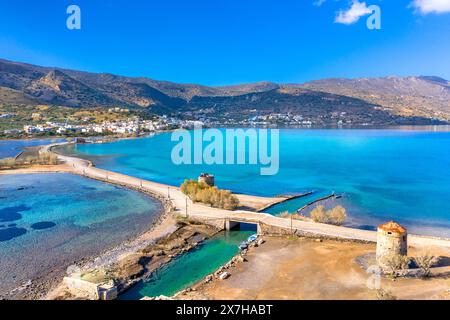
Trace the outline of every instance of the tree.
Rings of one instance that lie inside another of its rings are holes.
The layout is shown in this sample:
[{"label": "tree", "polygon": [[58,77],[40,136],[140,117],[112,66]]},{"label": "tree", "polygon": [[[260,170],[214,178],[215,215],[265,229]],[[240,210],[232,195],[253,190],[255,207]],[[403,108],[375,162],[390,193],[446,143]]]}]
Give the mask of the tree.
[{"label": "tree", "polygon": [[397,300],[397,298],[389,291],[382,288],[376,290],[376,296],[377,300]]},{"label": "tree", "polygon": [[220,190],[216,187],[212,187],[202,182],[199,182],[195,180],[185,180],[183,184],[181,185],[180,190],[189,197],[192,201],[196,202],[200,202],[211,206],[225,209],[229,210],[233,210],[237,208],[239,204],[239,199],[228,190]]},{"label": "tree", "polygon": [[221,197],[222,206],[221,207],[228,210],[235,210],[239,204],[239,201],[235,195],[232,195],[230,191],[226,190],[222,190]]},{"label": "tree", "polygon": [[337,225],[341,225],[345,220],[347,216],[346,209],[341,206],[337,206],[327,211],[323,205],[318,205],[311,211],[310,216],[314,222],[329,224]]},{"label": "tree", "polygon": [[345,220],[347,216],[345,208],[339,205],[335,207],[327,212],[328,218],[329,223],[336,225],[342,225],[342,224]]},{"label": "tree", "polygon": [[431,272],[431,268],[439,263],[440,258],[436,256],[431,255],[428,253],[423,253],[423,254],[415,258],[415,261],[420,269],[422,270],[422,274],[425,278],[429,276]]},{"label": "tree", "polygon": [[314,222],[323,223],[328,223],[328,220],[325,208],[323,205],[318,205],[311,211],[310,216]]},{"label": "tree", "polygon": [[387,255],[381,258],[381,266],[385,272],[395,277],[397,276],[403,271],[408,269],[410,261],[409,257],[397,254],[393,254],[391,255]]}]

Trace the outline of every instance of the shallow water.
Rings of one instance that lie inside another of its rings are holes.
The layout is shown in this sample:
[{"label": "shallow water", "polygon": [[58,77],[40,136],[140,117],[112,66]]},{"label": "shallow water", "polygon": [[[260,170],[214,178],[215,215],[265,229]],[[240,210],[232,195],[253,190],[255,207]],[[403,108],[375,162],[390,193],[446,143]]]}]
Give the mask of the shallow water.
[{"label": "shallow water", "polygon": [[67,140],[58,138],[56,139],[40,139],[18,140],[0,140],[0,159],[3,158],[14,157],[21,152],[24,148],[28,147],[32,147],[41,146],[65,141]]},{"label": "shallow water", "polygon": [[450,136],[450,132],[439,132],[423,130],[311,130],[287,129],[280,131],[280,170],[276,176],[260,176],[260,166],[250,165],[176,165],[171,162],[171,151],[176,143],[170,141],[171,133],[160,134],[149,138],[125,140],[111,143],[78,145],[71,151],[92,158],[99,167],[167,184],[180,185],[185,178],[195,178],[202,172],[214,173],[218,187],[230,189],[236,192],[267,196],[299,193],[317,189],[326,193],[335,192],[344,196],[341,202],[345,205],[349,214],[349,224],[356,226],[372,227],[387,220],[394,219],[408,227],[411,232],[450,237]]},{"label": "shallow water", "polygon": [[147,230],[162,210],[160,203],[140,193],[92,180],[68,174],[56,174],[13,175],[0,176],[0,284],[1,294],[38,276],[48,276],[53,271],[61,272],[75,261],[87,256],[96,255],[105,249],[112,247]]},{"label": "shallow water", "polygon": [[243,241],[247,239],[255,231],[231,231],[229,232],[223,232],[210,239],[205,241],[203,244],[187,253],[181,255],[174,259],[167,265],[152,274],[150,278],[145,281],[140,282],[120,297],[123,300],[137,300],[146,296],[151,297],[155,297],[161,295],[171,296],[177,292],[197,282],[215,271],[230,260],[234,256],[239,252],[238,245]]}]

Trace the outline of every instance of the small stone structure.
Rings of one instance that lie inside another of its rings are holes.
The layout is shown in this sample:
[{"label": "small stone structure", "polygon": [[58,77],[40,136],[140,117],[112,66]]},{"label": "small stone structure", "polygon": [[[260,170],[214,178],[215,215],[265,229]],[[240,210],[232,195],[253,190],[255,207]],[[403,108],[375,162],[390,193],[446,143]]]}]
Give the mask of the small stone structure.
[{"label": "small stone structure", "polygon": [[96,284],[79,278],[78,276],[67,276],[63,280],[67,288],[74,296],[79,297],[90,300],[113,300],[117,298],[118,294],[117,288],[111,283]]},{"label": "small stone structure", "polygon": [[214,175],[211,175],[207,173],[203,173],[199,176],[198,181],[199,183],[203,182],[204,183],[211,187],[215,185],[215,182]]},{"label": "small stone structure", "polygon": [[404,227],[392,221],[386,223],[378,226],[377,232],[377,241],[376,258],[377,262],[381,267],[383,264],[383,258],[392,256],[396,255],[407,256],[407,231]]}]

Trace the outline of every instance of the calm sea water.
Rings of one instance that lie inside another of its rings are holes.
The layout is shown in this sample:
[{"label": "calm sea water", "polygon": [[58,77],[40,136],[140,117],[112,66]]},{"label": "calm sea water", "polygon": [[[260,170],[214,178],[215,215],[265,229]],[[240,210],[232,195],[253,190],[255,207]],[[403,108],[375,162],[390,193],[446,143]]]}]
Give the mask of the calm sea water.
[{"label": "calm sea water", "polygon": [[66,139],[30,139],[28,140],[0,140],[0,159],[3,158],[14,157],[21,152],[24,148],[29,147],[33,147],[51,144],[52,143],[62,142]]},{"label": "calm sea water", "polygon": [[215,271],[221,266],[228,262],[234,256],[239,252],[238,245],[243,241],[247,239],[255,231],[231,231],[229,232],[224,232],[210,239],[205,241],[202,245],[187,253],[179,256],[173,260],[167,265],[153,273],[149,279],[140,282],[120,297],[123,300],[136,300],[146,296],[151,297],[162,295],[170,296],[183,289],[199,281],[209,274]]},{"label": "calm sea water", "polygon": [[53,270],[64,271],[67,266],[84,257],[98,254],[105,249],[112,247],[147,230],[162,209],[159,203],[143,194],[92,180],[67,174],[37,174],[33,175],[16,175],[0,176],[0,296],[13,288],[39,276],[51,276]]},{"label": "calm sea water", "polygon": [[[79,145],[69,151],[92,158],[99,167],[173,185],[180,185],[185,178],[195,178],[202,172],[209,172],[215,175],[218,186],[238,192],[266,196],[297,193],[314,190],[319,193],[328,193],[335,192],[344,195],[339,204],[345,205],[349,214],[347,225],[371,228],[384,221],[394,219],[405,225],[414,233],[440,235],[450,237],[450,132],[438,132],[422,130],[307,130],[287,129],[280,132],[280,170],[276,176],[260,176],[259,166],[251,165],[174,165],[171,160],[171,150],[176,143],[170,141],[171,133],[165,133],[146,138],[126,140],[111,143]],[[293,203],[291,210],[302,204]]]}]

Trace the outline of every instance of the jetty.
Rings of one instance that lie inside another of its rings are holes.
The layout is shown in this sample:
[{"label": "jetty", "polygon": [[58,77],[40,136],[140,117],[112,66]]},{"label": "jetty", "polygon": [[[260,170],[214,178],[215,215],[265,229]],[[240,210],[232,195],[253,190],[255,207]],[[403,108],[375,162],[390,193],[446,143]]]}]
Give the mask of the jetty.
[{"label": "jetty", "polygon": [[332,194],[316,199],[303,206],[296,211],[298,212],[296,213],[301,214],[301,212],[310,206],[328,199],[333,198],[337,198],[336,194],[333,192]]},{"label": "jetty", "polygon": [[[32,168],[6,172],[2,174],[14,173],[59,172],[72,173],[126,187],[144,191],[150,194],[170,200],[175,211],[178,215],[226,230],[230,230],[241,223],[254,224],[257,228],[259,234],[279,234],[317,237],[318,238],[341,239],[375,243],[377,238],[377,232],[368,230],[364,230],[285,218],[277,217],[266,213],[243,210],[232,211],[211,207],[198,203],[194,203],[176,187],[150,181],[95,167],[90,161],[78,158],[55,153],[63,164],[53,169],[40,168],[36,170]],[[450,250],[450,239],[424,236],[408,235],[408,241],[410,245],[422,247],[437,246]],[[267,205],[274,202],[274,198],[255,197],[244,195],[248,198],[252,198],[256,202]],[[53,153],[52,149],[59,144],[42,147],[41,152],[48,152]],[[279,198],[278,202],[284,200]]]},{"label": "jetty", "polygon": [[282,199],[278,201],[267,205],[257,210],[259,212],[261,212],[271,208],[276,205],[292,200],[308,196],[314,193],[314,191],[310,191],[302,193],[291,195],[281,195],[276,197]]}]

